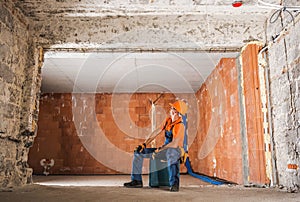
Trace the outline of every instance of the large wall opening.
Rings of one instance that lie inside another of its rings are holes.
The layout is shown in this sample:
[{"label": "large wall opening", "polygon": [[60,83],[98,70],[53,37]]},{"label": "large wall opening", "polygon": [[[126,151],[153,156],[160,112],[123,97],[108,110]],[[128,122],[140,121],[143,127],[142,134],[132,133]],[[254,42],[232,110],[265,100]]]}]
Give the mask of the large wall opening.
[{"label": "large wall opening", "polygon": [[[1,187],[5,189],[32,183],[32,166],[36,175],[44,173],[42,164],[53,165],[48,173],[128,173],[129,167],[115,168],[113,159],[123,155],[122,163],[129,162],[132,149],[154,125],[158,125],[167,112],[167,102],[179,97],[186,98],[191,106],[189,112],[190,154],[193,169],[197,172],[246,185],[259,184],[284,187],[289,192],[299,192],[299,153],[300,149],[299,128],[299,34],[299,7],[293,0],[279,1],[248,1],[238,8],[232,7],[232,1],[184,1],[179,0],[167,1],[132,1],[125,3],[120,0],[100,2],[96,0],[38,2],[34,0],[13,1],[8,0],[0,2],[0,118],[0,171]],[[150,110],[149,103],[158,98],[156,111]],[[76,155],[87,162],[65,160]],[[107,155],[101,153],[113,148],[117,151]],[[120,143],[115,137],[123,138],[125,143]],[[40,87],[43,76],[42,94]]]},{"label": "large wall opening", "polygon": [[[44,168],[40,163],[53,159],[54,164],[48,171],[52,174],[74,175],[83,174],[129,174],[131,170],[132,151],[151,132],[153,125],[160,126],[168,113],[169,103],[178,98],[185,99],[189,104],[189,123],[188,128],[190,149],[189,153],[194,171],[210,176],[241,184],[245,183],[243,166],[246,162],[243,158],[243,139],[241,135],[241,114],[239,83],[239,67],[244,66],[237,63],[240,53],[167,52],[159,53],[146,52],[136,53],[85,53],[47,52],[45,58],[42,74],[43,78],[38,127],[38,134],[29,155],[29,165],[34,168],[34,174],[43,174]],[[155,117],[153,120],[151,101],[157,100],[155,107]],[[259,179],[252,182],[266,184],[265,179]],[[163,141],[163,135],[155,142],[159,146]],[[185,173],[186,169],[182,164],[180,172]],[[148,167],[146,162],[143,169],[147,173]],[[264,157],[260,162],[264,170]],[[253,88],[254,83],[250,82],[247,86]],[[255,172],[251,175],[258,176],[261,172]],[[259,47],[253,51],[257,54]],[[257,66],[250,68],[254,71]],[[249,97],[254,104],[256,101]]]}]

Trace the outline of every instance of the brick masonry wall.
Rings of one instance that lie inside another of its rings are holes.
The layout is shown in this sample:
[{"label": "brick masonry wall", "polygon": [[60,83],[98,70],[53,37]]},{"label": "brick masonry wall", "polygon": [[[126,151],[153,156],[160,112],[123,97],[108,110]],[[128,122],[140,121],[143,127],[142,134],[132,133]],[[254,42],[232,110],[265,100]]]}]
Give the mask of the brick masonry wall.
[{"label": "brick masonry wall", "polygon": [[216,177],[241,184],[243,183],[242,162],[242,155],[239,116],[238,87],[236,59],[232,58],[225,59],[224,57],[219,63],[196,94],[199,100],[199,115],[200,117],[198,131],[195,143],[191,147],[192,152],[190,153],[192,166],[194,170],[203,174]]},{"label": "brick masonry wall", "polygon": [[34,133],[37,117],[38,102],[36,102],[37,93],[39,90],[39,85],[40,81],[38,75],[38,57],[35,58],[37,51],[34,47],[32,39],[30,38],[29,23],[20,11],[14,7],[9,1],[1,1],[0,6],[0,121],[0,187],[18,186],[31,182],[32,169],[29,168],[27,162],[29,148],[32,144],[35,133]]},{"label": "brick masonry wall", "polygon": [[[286,188],[290,191],[294,191],[299,190],[300,184],[300,174],[299,170],[300,164],[300,137],[299,130],[300,120],[299,122],[300,106],[299,102],[300,96],[300,82],[299,84],[300,76],[300,15],[294,17],[294,24],[288,14],[273,23],[269,23],[267,32],[269,43],[268,47],[270,76],[270,96],[272,111],[272,123],[274,147],[276,158],[278,184]],[[285,1],[286,4],[296,5],[295,1]]]},{"label": "brick masonry wall", "polygon": [[[38,125],[38,133],[33,146],[30,150],[29,157],[29,164],[33,169],[35,174],[43,174],[44,170],[40,163],[42,159],[54,159],[54,166],[49,170],[50,174],[107,174],[130,173],[131,169],[131,163],[133,150],[138,144],[142,143],[151,130],[151,116],[150,111],[151,107],[149,99],[155,100],[159,95],[155,93],[139,94],[137,94],[43,94],[40,101],[40,111]],[[169,103],[175,101],[175,95],[171,94],[163,94],[156,104],[156,118],[157,126],[160,126],[168,114],[169,107]],[[190,104],[189,117],[194,117],[197,110],[193,110],[196,102],[192,100],[195,95],[181,94],[176,96],[187,100]],[[189,129],[190,134],[189,139],[191,143],[195,137],[196,125],[196,120],[191,119],[191,126]],[[164,136],[162,133],[155,143],[159,146],[163,144]],[[146,173],[148,169],[147,163],[144,163],[144,169]],[[182,172],[186,171],[182,166]]]},{"label": "brick masonry wall", "polygon": [[260,89],[258,66],[258,54],[262,47],[260,43],[254,42],[246,45],[242,50],[240,58],[242,71],[243,89],[242,93],[244,97],[245,103],[245,131],[247,142],[247,146],[248,166],[247,164],[248,170],[247,179],[248,183],[259,184],[269,184],[266,174],[265,148],[264,143],[263,122],[262,103],[260,93]]}]

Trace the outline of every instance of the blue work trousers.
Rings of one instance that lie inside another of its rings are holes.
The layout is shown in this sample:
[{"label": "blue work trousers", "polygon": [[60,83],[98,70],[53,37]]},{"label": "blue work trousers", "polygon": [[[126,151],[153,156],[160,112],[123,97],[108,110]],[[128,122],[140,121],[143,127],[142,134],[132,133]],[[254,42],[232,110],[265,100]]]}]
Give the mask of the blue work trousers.
[{"label": "blue work trousers", "polygon": [[[169,178],[169,182],[170,186],[177,185],[179,186],[179,174],[180,176],[179,169],[179,161],[178,163],[180,156],[180,149],[176,148],[168,148],[164,150],[155,155],[156,158],[165,159],[167,160],[168,164]],[[141,152],[134,152],[134,156],[132,164],[132,168],[131,179],[132,180],[142,181],[142,175],[141,177],[142,172],[143,160],[145,158],[151,158],[153,153],[154,152],[156,148],[146,148]]]}]

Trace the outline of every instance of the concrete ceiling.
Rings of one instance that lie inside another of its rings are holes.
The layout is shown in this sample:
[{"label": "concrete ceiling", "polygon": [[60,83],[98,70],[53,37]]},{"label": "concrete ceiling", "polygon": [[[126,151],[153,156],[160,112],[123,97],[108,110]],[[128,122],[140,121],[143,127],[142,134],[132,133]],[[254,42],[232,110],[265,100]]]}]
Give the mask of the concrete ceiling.
[{"label": "concrete ceiling", "polygon": [[[26,0],[19,1],[15,0],[15,4],[32,22],[30,28],[36,39],[36,43],[45,49],[45,59],[42,71],[42,92],[49,92],[178,92],[196,92],[203,82],[222,57],[236,57],[242,46],[249,41],[257,40],[265,43],[265,21],[272,10],[261,6],[254,0],[245,1],[242,7],[233,9],[231,0],[130,0],[126,1],[122,0],[58,0],[54,1]],[[265,0],[266,3],[280,3],[280,1],[270,0]]]},{"label": "concrete ceiling", "polygon": [[157,92],[192,93],[197,91],[205,79],[211,72],[222,57],[236,57],[238,53],[208,53],[186,52],[180,52],[152,53],[150,52],[136,53],[67,53],[48,52],[45,56],[45,62],[42,71],[43,80],[42,85],[42,92],[136,92]]}]

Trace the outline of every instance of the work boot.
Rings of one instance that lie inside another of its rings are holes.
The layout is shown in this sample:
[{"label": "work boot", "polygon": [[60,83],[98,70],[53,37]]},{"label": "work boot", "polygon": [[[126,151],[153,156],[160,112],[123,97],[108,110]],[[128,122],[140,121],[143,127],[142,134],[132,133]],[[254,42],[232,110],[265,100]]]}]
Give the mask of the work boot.
[{"label": "work boot", "polygon": [[179,190],[179,186],[177,185],[172,185],[170,188],[170,192],[178,192]]},{"label": "work boot", "polygon": [[131,188],[142,188],[143,186],[143,185],[142,181],[132,180],[131,182],[125,183],[124,182],[124,187]]}]

